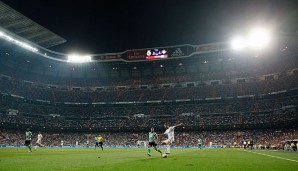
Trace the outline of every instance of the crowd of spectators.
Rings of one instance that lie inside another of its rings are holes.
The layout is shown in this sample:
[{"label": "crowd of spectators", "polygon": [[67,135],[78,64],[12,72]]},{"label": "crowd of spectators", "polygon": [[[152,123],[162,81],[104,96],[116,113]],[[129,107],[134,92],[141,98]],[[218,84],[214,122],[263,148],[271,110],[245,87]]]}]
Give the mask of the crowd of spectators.
[{"label": "crowd of spectators", "polygon": [[71,118],[56,118],[50,117],[28,116],[6,115],[1,115],[0,120],[1,123],[17,125],[26,125],[42,127],[65,128],[79,129],[114,128],[137,128],[141,127],[144,128],[148,128],[152,126],[160,126],[164,124],[162,123],[168,122],[172,123],[181,122],[187,127],[199,127],[204,128],[206,127],[211,128],[217,126],[237,126],[241,125],[245,126],[254,125],[271,124],[280,123],[293,122],[297,121],[298,115],[294,108],[293,110],[277,111],[271,112],[251,113],[247,113],[243,114],[239,113],[235,114],[221,114],[205,115],[183,116],[176,115],[167,117],[150,117],[142,118],[136,117],[94,118],[79,119]]},{"label": "crowd of spectators", "polygon": [[44,115],[55,114],[66,117],[95,117],[118,116],[132,116],[136,114],[141,114],[153,116],[157,116],[172,115],[170,116],[179,115],[185,113],[192,113],[196,115],[226,114],[233,114],[267,112],[271,112],[275,110],[281,110],[284,108],[294,108],[298,106],[298,95],[292,95],[278,98],[264,99],[231,100],[209,101],[202,101],[198,103],[183,104],[183,103],[144,105],[116,105],[118,104],[110,105],[73,105],[69,106],[65,105],[56,105],[35,103],[9,98],[4,98],[0,99],[0,112],[5,113],[9,109],[13,109],[18,110],[19,114],[39,115],[40,116]]},{"label": "crowd of spectators", "polygon": [[192,87],[182,87],[180,88],[174,87],[151,89],[120,90],[118,89],[113,90],[91,91],[85,91],[77,90],[65,91],[54,88],[42,88],[20,82],[0,79],[0,93],[18,95],[30,99],[36,99],[54,102],[68,102],[81,103],[104,102],[137,102],[157,100],[166,100],[189,99],[195,99],[215,97],[233,97],[247,95],[266,94],[274,92],[292,89],[298,87],[298,80],[297,75],[291,75],[293,76],[283,77],[276,80],[265,80],[256,82],[231,84],[213,85],[207,85]]}]

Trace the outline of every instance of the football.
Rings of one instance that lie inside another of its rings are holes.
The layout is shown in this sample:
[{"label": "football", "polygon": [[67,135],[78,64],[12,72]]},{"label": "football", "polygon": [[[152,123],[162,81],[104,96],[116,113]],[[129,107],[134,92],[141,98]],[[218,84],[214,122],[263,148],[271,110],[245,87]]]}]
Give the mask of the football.
[{"label": "football", "polygon": [[162,154],[163,159],[164,158],[167,158],[167,154]]}]

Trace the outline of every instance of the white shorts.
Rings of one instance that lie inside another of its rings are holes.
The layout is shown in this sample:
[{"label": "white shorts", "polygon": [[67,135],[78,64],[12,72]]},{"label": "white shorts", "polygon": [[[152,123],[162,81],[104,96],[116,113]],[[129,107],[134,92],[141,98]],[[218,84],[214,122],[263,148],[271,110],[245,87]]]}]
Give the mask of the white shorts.
[{"label": "white shorts", "polygon": [[171,139],[167,139],[161,142],[164,143],[168,144],[173,143],[174,139],[172,137]]},{"label": "white shorts", "polygon": [[41,140],[37,140],[36,144],[37,142],[37,144],[41,144]]}]

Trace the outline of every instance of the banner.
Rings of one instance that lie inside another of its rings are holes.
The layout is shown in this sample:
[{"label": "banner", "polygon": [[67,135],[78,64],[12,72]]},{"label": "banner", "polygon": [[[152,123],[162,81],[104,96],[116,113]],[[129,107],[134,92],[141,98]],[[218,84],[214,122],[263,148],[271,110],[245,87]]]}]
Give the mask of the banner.
[{"label": "banner", "polygon": [[169,50],[169,54],[168,52],[170,58],[180,57],[187,56],[188,54],[188,50],[187,46],[181,46],[179,47],[180,46],[176,47],[170,48],[167,50]]},{"label": "banner", "polygon": [[198,46],[196,49],[197,52],[201,52],[208,51],[218,50],[217,44],[213,45],[208,45]]},{"label": "banner", "polygon": [[168,53],[170,58],[185,57],[190,55],[197,51],[196,47],[191,46],[187,45],[182,45],[180,46],[168,48],[169,53],[168,51]]},{"label": "banner", "polygon": [[107,60],[120,59],[121,58],[121,54],[115,54],[107,55],[103,54],[103,55],[96,56],[95,59],[98,60],[98,59],[101,60]]},{"label": "banner", "polygon": [[127,54],[127,60],[146,60],[147,54],[146,55],[146,50],[137,50],[133,51],[128,51]]},{"label": "banner", "polygon": [[195,51],[198,52],[202,52],[215,51],[224,50],[229,48],[229,44],[224,42],[222,43],[217,43],[204,45],[200,45],[195,48]]}]

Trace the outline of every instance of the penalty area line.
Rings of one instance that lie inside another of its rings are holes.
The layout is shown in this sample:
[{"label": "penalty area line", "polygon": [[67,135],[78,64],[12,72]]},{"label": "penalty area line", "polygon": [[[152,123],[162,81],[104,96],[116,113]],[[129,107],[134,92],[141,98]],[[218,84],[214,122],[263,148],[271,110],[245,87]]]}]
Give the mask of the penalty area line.
[{"label": "penalty area line", "polygon": [[294,162],[298,163],[298,161],[296,160],[289,159],[281,157],[270,155],[256,152],[250,151],[245,151],[248,152],[252,153],[266,156],[274,158],[276,158],[280,159]]}]

